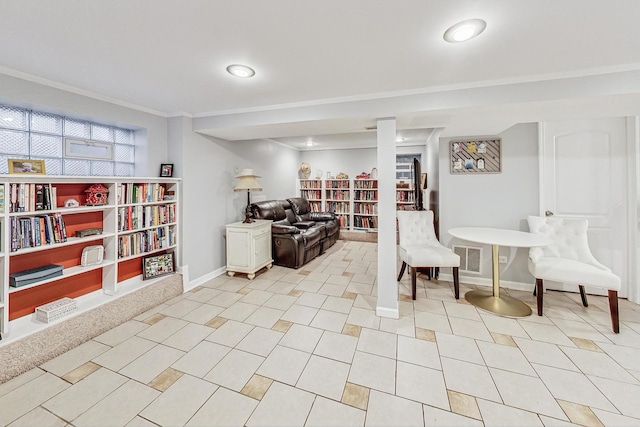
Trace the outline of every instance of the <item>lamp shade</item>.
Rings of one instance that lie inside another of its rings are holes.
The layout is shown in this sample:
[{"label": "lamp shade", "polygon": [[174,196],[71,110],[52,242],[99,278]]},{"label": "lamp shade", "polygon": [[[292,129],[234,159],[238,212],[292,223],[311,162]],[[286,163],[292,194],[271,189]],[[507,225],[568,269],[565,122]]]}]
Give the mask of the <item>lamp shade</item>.
[{"label": "lamp shade", "polygon": [[234,191],[261,191],[262,188],[255,178],[260,178],[260,176],[256,175],[253,169],[243,169],[239,175],[235,177],[240,180],[234,188]]}]

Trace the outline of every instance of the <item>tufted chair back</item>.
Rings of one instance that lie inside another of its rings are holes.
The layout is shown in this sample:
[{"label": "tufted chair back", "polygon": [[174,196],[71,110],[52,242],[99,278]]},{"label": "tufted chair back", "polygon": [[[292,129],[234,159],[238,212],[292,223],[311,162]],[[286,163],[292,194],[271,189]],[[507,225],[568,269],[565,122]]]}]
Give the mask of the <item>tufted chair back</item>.
[{"label": "tufted chair back", "polygon": [[538,316],[542,316],[543,312],[544,281],[548,280],[568,284],[578,284],[583,306],[588,308],[588,302],[585,287],[595,287],[607,290],[611,315],[612,329],[614,333],[619,333],[618,291],[621,284],[620,278],[607,267],[601,264],[595,259],[590,250],[587,237],[588,221],[584,219],[572,219],[553,217],[527,216],[530,233],[543,235],[551,239],[554,243],[545,247],[530,248],[528,266],[530,273],[537,279],[534,293],[537,297]]},{"label": "tufted chair back", "polygon": [[416,300],[417,274],[417,269],[427,267],[427,276],[430,280],[432,269],[451,266],[454,280],[454,297],[459,300],[459,282],[458,269],[460,265],[460,257],[448,248],[440,244],[435,233],[433,211],[397,211],[399,238],[399,247],[398,254],[403,263],[397,280],[400,281],[408,265],[411,277],[412,299]]},{"label": "tufted chair back", "polygon": [[530,233],[543,235],[553,240],[553,244],[548,246],[531,248],[529,253],[529,257],[534,263],[542,257],[552,257],[561,258],[579,261],[594,265],[600,266],[600,264],[593,256],[589,248],[587,236],[588,222],[586,219],[573,219],[554,217],[527,216]]},{"label": "tufted chair back", "polygon": [[401,247],[407,247],[417,245],[424,245],[433,242],[438,242],[435,232],[433,223],[434,217],[433,211],[397,211],[398,226],[399,232],[399,243]]}]

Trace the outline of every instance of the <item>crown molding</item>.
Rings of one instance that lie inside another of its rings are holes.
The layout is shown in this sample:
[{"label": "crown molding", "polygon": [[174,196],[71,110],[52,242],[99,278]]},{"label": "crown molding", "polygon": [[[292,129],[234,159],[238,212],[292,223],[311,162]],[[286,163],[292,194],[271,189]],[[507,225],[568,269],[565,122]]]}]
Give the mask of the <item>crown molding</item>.
[{"label": "crown molding", "polygon": [[82,89],[69,85],[53,81],[23,72],[0,66],[0,73],[13,77],[50,87],[79,95],[131,109],[150,114],[162,117],[168,117],[167,113],[163,112],[139,105],[131,103]]}]

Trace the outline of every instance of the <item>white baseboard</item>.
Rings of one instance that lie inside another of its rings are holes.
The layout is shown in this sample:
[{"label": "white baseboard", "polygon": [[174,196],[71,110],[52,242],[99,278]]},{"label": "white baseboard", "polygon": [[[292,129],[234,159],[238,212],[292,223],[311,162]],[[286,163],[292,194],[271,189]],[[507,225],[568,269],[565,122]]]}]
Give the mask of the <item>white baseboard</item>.
[{"label": "white baseboard", "polygon": [[183,277],[183,289],[189,282],[189,269],[188,265],[178,266],[177,270]]},{"label": "white baseboard", "polygon": [[399,317],[399,309],[397,308],[395,309],[383,307],[376,307],[376,315],[380,317],[390,318],[394,319],[398,319]]},{"label": "white baseboard", "polygon": [[[532,293],[535,283],[535,282],[528,283],[511,281],[507,281],[500,279],[500,287],[504,288],[517,290],[524,291],[531,291]],[[493,282],[491,278],[478,277],[468,276],[459,276],[460,283],[470,284],[480,286],[493,287]],[[439,273],[439,279],[448,281],[453,282],[453,278],[452,274],[448,273]]]},{"label": "white baseboard", "polygon": [[223,266],[194,280],[189,282],[185,282],[184,288],[184,292],[187,292],[202,284],[219,276],[226,273],[226,266]]}]

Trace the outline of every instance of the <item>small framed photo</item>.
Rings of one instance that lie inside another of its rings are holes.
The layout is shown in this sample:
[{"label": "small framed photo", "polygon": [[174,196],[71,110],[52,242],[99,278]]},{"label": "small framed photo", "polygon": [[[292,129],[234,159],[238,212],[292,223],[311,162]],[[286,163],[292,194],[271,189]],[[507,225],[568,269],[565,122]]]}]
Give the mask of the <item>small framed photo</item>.
[{"label": "small framed photo", "polygon": [[160,177],[172,177],[173,175],[173,164],[161,164],[160,175]]},{"label": "small framed photo", "polygon": [[45,168],[45,164],[44,160],[24,159],[8,159],[8,169],[10,174],[46,174]]},{"label": "small framed photo", "polygon": [[173,274],[175,271],[175,259],[173,253],[167,253],[158,255],[143,257],[142,262],[143,280],[149,279],[169,274]]}]

